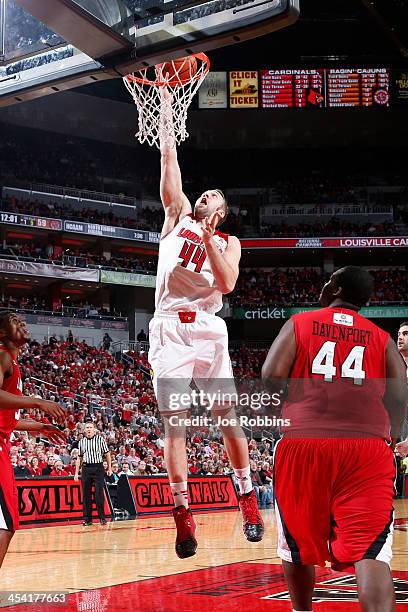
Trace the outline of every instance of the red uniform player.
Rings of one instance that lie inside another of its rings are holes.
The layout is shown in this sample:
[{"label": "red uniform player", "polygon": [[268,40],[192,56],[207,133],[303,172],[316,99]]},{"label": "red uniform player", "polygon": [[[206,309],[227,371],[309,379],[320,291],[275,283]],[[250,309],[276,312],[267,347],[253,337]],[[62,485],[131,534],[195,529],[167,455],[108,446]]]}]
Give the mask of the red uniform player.
[{"label": "red uniform player", "polygon": [[323,309],[294,316],[285,324],[270,350],[263,368],[263,376],[271,384],[274,379],[290,379],[281,417],[291,422],[282,431],[283,437],[277,444],[274,455],[274,479],[275,505],[278,528],[278,554],[282,559],[294,610],[311,611],[314,582],[314,565],[324,565],[325,561],[331,561],[333,568],[342,571],[356,570],[360,602],[367,612],[391,612],[396,604],[389,565],[392,553],[393,511],[392,506],[395,472],[393,453],[389,445],[391,433],[398,437],[408,399],[405,372],[395,344],[383,330],[357,313],[359,308],[369,300],[374,280],[365,270],[350,265],[334,273],[323,289],[320,298]]},{"label": "red uniform player", "polygon": [[12,537],[19,524],[17,497],[14,475],[9,454],[11,433],[15,430],[38,432],[54,440],[64,439],[63,434],[54,426],[41,423],[28,419],[20,419],[20,410],[25,409],[37,408],[47,413],[61,423],[65,420],[65,414],[61,406],[53,402],[25,396],[22,395],[22,382],[17,359],[21,347],[25,345],[29,339],[29,334],[24,322],[19,316],[13,313],[8,312],[0,314],[0,565],[1,565]]}]

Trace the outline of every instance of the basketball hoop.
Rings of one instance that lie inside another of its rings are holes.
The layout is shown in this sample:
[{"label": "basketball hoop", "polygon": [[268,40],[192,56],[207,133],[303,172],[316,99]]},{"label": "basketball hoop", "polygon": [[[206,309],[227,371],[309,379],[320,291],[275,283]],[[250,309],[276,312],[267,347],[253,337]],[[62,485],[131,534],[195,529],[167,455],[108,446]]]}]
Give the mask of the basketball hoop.
[{"label": "basketball hoop", "polygon": [[126,87],[132,96],[138,110],[138,131],[135,135],[142,144],[146,142],[151,146],[155,145],[160,148],[160,139],[170,148],[178,145],[185,140],[189,135],[186,129],[187,111],[195,94],[209,71],[210,65],[210,59],[203,53],[197,53],[183,58],[143,69],[127,75],[123,79]]}]

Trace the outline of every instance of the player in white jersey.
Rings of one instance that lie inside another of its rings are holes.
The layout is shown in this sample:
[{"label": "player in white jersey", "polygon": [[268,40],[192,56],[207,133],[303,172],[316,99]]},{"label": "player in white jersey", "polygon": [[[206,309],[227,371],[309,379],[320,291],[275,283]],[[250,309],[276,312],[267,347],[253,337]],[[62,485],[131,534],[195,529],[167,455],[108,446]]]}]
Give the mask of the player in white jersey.
[{"label": "player in white jersey", "polygon": [[[181,175],[175,146],[161,138],[161,195],[165,216],[160,243],[155,302],[156,310],[149,327],[149,360],[153,373],[153,382],[160,412],[163,416],[166,432],[164,453],[174,504],[173,514],[177,529],[176,552],[180,559],[194,555],[197,547],[195,523],[188,505],[185,419],[189,406],[169,402],[171,394],[187,392],[193,379],[199,387],[202,379],[209,379],[216,390],[219,379],[221,386],[230,381],[228,392],[234,389],[232,369],[228,349],[228,336],[225,321],[214,314],[222,308],[222,295],[233,291],[238,276],[241,251],[239,239],[216,230],[220,221],[225,219],[228,209],[223,193],[217,189],[206,190],[196,201],[193,214],[192,206],[183,191]],[[244,533],[249,541],[258,541],[262,539],[264,529],[250,475],[248,445],[241,428],[233,423],[234,407],[214,405],[213,418],[220,414],[230,423],[221,427],[225,446],[240,488],[240,504],[243,516]],[[161,113],[162,124],[172,125],[172,117],[165,100],[170,94],[164,89]]]},{"label": "player in white jersey", "polygon": [[[407,369],[407,379],[408,377],[408,321],[400,324],[399,331],[398,329],[397,343],[398,349],[406,365]],[[396,449],[395,447],[396,454],[402,458],[408,457],[408,437],[406,439],[396,444]]]}]

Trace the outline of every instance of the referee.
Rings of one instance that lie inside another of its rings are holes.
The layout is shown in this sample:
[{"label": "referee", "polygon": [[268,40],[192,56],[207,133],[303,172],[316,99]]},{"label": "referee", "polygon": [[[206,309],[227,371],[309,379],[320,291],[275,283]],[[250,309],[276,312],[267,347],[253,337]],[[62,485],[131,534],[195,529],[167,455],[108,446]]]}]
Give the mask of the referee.
[{"label": "referee", "polygon": [[106,525],[106,520],[104,512],[104,482],[105,472],[103,466],[103,460],[106,459],[108,465],[107,470],[108,475],[112,475],[111,462],[111,458],[106,441],[97,433],[93,422],[87,422],[85,426],[85,437],[79,443],[79,454],[77,459],[76,468],[74,479],[79,480],[79,472],[82,465],[82,474],[81,474],[83,494],[83,526],[92,525],[92,486],[93,482],[95,486],[95,498],[99,519],[101,525]]}]

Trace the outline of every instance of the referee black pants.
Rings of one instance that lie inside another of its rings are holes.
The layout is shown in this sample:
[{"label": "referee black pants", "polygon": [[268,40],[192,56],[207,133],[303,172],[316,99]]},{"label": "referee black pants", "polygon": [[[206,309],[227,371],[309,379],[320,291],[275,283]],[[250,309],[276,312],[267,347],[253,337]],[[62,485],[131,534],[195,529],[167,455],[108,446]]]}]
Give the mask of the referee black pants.
[{"label": "referee black pants", "polygon": [[98,463],[94,464],[83,464],[82,469],[82,481],[83,503],[83,520],[90,523],[92,520],[92,484],[94,484],[95,490],[95,498],[99,519],[105,519],[104,508],[104,469],[102,463]]}]

